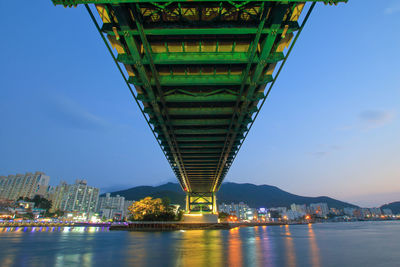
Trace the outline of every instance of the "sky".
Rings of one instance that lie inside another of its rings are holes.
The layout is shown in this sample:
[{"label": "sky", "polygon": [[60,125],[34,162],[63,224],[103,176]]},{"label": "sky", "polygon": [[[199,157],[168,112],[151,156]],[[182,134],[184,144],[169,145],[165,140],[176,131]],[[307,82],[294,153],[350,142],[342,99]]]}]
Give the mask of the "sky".
[{"label": "sky", "polygon": [[[347,3],[334,6],[317,4],[273,89],[225,180],[233,182],[275,185],[292,193],[308,196],[325,195],[364,206],[377,206],[400,199],[400,37],[397,33],[400,26],[400,1],[351,0]],[[51,185],[57,185],[61,180],[72,182],[76,179],[86,179],[90,185],[110,190],[139,185],[154,185],[177,181],[164,156],[135,103],[84,7],[71,8],[55,7],[50,0],[0,1],[0,10],[9,10],[1,15],[2,39],[0,46],[0,175],[42,171],[51,177]]]}]

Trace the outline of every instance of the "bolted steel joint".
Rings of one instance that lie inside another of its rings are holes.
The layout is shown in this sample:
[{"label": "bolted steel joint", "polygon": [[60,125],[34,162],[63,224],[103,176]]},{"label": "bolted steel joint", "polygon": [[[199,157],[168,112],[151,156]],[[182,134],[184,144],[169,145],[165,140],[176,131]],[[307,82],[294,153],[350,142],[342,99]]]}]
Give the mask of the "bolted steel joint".
[{"label": "bolted steel joint", "polygon": [[135,67],[137,67],[137,68],[142,66],[142,65],[141,61],[137,60],[136,62],[135,60]]}]

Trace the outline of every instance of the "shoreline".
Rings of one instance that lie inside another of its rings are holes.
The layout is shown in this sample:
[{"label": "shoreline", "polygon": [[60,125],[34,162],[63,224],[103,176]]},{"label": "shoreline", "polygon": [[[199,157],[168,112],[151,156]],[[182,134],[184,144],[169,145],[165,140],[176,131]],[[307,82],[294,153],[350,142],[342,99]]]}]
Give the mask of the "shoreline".
[{"label": "shoreline", "polygon": [[[193,223],[170,221],[163,222],[163,221],[155,222],[147,221],[147,222],[111,223],[62,223],[64,224],[56,223],[26,223],[16,224],[14,223],[0,224],[0,228],[38,227],[56,227],[60,228],[69,227],[106,227],[111,231],[141,231],[145,232],[169,231],[192,230],[224,230],[243,227],[272,226],[294,225],[321,224],[329,222],[320,222],[316,221],[304,222],[272,222],[256,223],[258,222],[250,223],[230,223],[226,222],[218,223]],[[331,221],[328,223],[353,222],[376,222],[399,221],[399,220],[360,220],[358,221]]]},{"label": "shoreline", "polygon": [[111,225],[109,229],[111,231],[167,231],[190,230],[218,230],[231,229],[241,227],[269,226],[287,225],[287,223],[278,222],[278,223],[224,223],[195,223],[173,222],[136,222],[134,223],[130,223],[127,225]]}]

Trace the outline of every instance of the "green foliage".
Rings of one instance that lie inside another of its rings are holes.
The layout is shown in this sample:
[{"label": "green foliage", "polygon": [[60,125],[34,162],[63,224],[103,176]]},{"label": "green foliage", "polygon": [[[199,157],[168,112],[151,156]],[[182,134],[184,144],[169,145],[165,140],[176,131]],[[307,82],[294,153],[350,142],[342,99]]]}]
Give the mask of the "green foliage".
[{"label": "green foliage", "polygon": [[52,204],[52,201],[49,200],[38,195],[37,195],[31,200],[35,203],[35,207],[37,208],[44,209],[47,211],[51,208]]},{"label": "green foliage", "polygon": [[35,204],[35,208],[43,209],[47,210],[46,211],[47,214],[49,210],[52,206],[52,201],[49,200],[45,198],[38,195],[35,195],[33,199],[31,199],[27,197],[20,197],[19,196],[18,201],[21,200],[28,202],[32,202]]},{"label": "green foliage", "polygon": [[144,199],[134,202],[128,209],[131,216],[133,220],[140,221],[172,221],[176,219],[174,214],[169,206],[169,199],[165,199],[161,200],[160,198],[154,199],[151,197],[145,197]]},{"label": "green foliage", "polygon": [[170,209],[170,206],[171,202],[169,198],[167,197],[163,197],[162,199],[162,203],[164,206],[165,207],[168,209]]},{"label": "green foliage", "polygon": [[227,219],[225,218],[229,217],[229,214],[225,212],[219,212],[218,217],[218,218],[223,219]]},{"label": "green foliage", "polygon": [[183,210],[179,210],[177,215],[176,218],[177,221],[181,221],[183,217],[184,211]]}]

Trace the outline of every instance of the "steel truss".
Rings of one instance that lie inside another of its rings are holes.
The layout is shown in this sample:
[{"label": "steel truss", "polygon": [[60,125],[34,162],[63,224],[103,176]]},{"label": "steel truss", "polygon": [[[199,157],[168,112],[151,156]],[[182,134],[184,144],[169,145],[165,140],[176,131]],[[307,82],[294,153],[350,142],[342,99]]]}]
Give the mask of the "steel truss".
[{"label": "steel truss", "polygon": [[[96,0],[52,0],[55,5],[74,6],[81,4],[94,4],[102,21],[101,27],[96,20],[90,8],[86,6],[100,33],[152,130],[168,160],[184,191],[188,193],[187,210],[192,211],[203,211],[216,212],[215,192],[217,192],[273,85],[316,2],[336,4],[347,0],[328,1],[260,0],[247,1],[213,0],[204,1]],[[313,2],[300,26],[298,22],[306,2]],[[128,79],[119,66],[124,65]],[[112,53],[110,46],[117,51],[117,57]],[[131,89],[130,84],[134,85],[136,93]],[[266,92],[266,84],[271,84]]]}]

